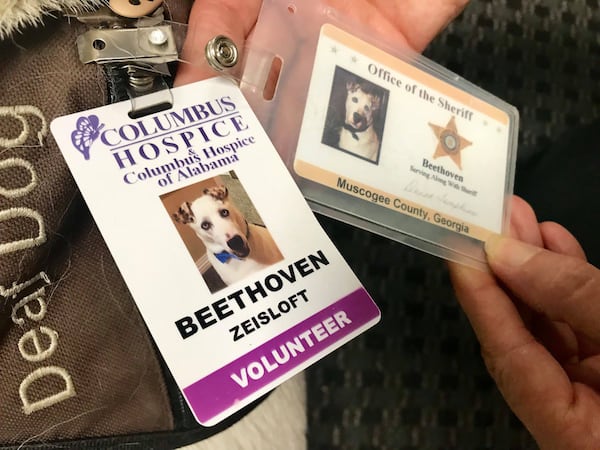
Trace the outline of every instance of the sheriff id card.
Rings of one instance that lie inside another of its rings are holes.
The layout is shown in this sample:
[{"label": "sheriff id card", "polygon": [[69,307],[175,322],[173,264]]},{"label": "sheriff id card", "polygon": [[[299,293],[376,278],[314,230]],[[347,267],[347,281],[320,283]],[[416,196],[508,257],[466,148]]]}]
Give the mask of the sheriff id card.
[{"label": "sheriff id card", "polygon": [[147,324],[197,420],[204,425],[214,425],[378,322],[380,314],[374,303],[318,223],[239,89],[227,80],[217,78],[173,89],[173,108],[136,119],[128,118],[130,102],[123,102],[55,119],[51,130]]},{"label": "sheriff id card", "polygon": [[331,24],[324,24],[321,29],[293,167],[305,195],[318,210],[324,208],[358,219],[358,224],[374,225],[384,235],[394,237],[393,229],[421,249],[446,256],[445,250],[466,256],[472,253],[467,246],[483,242],[492,233],[501,233],[507,216],[506,197],[512,190],[517,115],[516,110],[488,94],[472,94],[478,88],[461,80],[462,87],[450,77],[441,77],[442,68],[423,63],[417,55],[411,60],[398,58]]}]

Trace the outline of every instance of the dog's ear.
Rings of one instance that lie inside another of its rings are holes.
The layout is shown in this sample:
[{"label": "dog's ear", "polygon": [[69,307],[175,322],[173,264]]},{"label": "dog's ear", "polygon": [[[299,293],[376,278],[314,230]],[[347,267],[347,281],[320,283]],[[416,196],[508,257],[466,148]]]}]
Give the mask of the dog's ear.
[{"label": "dog's ear", "polygon": [[217,200],[224,201],[228,196],[228,190],[226,186],[221,185],[216,187],[208,188],[204,190],[204,194],[209,195],[216,199]]},{"label": "dog's ear", "polygon": [[381,105],[381,97],[378,95],[372,95],[371,98],[371,109],[374,111],[379,110],[379,109]]},{"label": "dog's ear", "polygon": [[359,88],[359,84],[354,81],[347,81],[346,84],[346,90],[349,92],[354,92]]},{"label": "dog's ear", "polygon": [[186,225],[195,222],[195,217],[192,211],[190,202],[184,202],[175,213],[172,214],[173,218],[178,222]]}]

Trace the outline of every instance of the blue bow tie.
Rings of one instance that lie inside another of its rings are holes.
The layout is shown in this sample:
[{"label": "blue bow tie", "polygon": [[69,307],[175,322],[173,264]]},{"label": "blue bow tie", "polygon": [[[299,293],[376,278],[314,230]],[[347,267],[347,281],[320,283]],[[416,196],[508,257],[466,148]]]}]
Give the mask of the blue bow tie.
[{"label": "blue bow tie", "polygon": [[223,251],[219,253],[214,253],[214,256],[222,263],[226,263],[231,259],[237,259],[239,260],[240,258],[233,254],[226,251]]}]

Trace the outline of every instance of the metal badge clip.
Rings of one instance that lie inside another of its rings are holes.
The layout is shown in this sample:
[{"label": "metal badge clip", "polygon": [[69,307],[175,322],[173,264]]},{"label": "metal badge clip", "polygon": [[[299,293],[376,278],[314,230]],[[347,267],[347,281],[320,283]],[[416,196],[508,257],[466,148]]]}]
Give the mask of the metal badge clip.
[{"label": "metal badge clip", "polygon": [[[119,15],[106,6],[96,11],[79,15],[77,19],[92,28],[77,38],[77,47],[80,59],[84,64],[96,63],[105,67],[113,100],[122,100],[120,93],[124,92],[132,100],[133,106],[130,116],[140,116],[161,109],[166,109],[172,105],[172,97],[168,86],[163,77],[171,76],[167,64],[178,60],[178,43],[171,24],[165,23],[163,8],[159,6],[150,16],[136,17],[126,17]],[[157,99],[150,99],[149,94]],[[151,107],[155,102],[156,108]]]},{"label": "metal badge clip", "polygon": [[167,25],[160,25],[152,27],[111,29],[92,29],[78,37],[77,44],[80,60],[85,64],[95,62],[99,64],[140,62],[147,65],[167,63],[178,60],[178,53],[171,27]]}]

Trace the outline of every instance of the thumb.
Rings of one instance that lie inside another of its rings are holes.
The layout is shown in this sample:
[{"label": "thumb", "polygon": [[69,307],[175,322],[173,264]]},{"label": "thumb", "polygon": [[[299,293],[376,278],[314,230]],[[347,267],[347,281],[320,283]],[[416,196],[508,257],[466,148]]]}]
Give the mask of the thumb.
[{"label": "thumb", "polygon": [[261,0],[245,0],[241,3],[237,0],[196,0],[190,13],[187,35],[183,46],[182,57],[184,63],[180,65],[175,80],[175,85],[181,85],[218,75],[215,71],[208,66],[204,54],[206,44],[217,35],[224,35],[232,39],[240,51],[243,47],[245,40],[255,24],[261,5]]},{"label": "thumb", "polygon": [[574,329],[596,342],[600,343],[600,279],[600,271],[580,258],[561,254],[537,247],[500,235],[493,237],[486,242],[485,248],[490,267],[494,273],[515,296],[536,311],[555,321],[566,322]]}]

